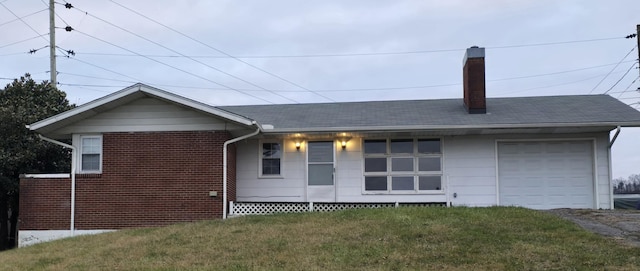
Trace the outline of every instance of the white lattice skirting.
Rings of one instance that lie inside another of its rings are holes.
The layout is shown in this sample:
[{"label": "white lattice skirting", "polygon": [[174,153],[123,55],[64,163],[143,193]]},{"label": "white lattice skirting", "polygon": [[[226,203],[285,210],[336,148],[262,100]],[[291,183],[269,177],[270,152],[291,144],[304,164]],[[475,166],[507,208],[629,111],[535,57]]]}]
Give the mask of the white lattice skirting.
[{"label": "white lattice skirting", "polygon": [[420,206],[424,207],[437,206],[447,206],[446,203],[325,203],[303,202],[283,202],[279,203],[271,202],[230,202],[229,216],[252,215],[258,215],[280,213],[313,212],[325,212],[349,209],[376,208],[389,208],[403,206]]}]

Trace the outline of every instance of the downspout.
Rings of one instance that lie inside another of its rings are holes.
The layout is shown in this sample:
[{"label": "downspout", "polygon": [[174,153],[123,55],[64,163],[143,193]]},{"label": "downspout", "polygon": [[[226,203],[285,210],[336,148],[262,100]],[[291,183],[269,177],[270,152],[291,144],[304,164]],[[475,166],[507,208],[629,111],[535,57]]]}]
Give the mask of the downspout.
[{"label": "downspout", "polygon": [[71,173],[70,175],[71,179],[71,195],[70,228],[71,236],[75,236],[75,191],[76,185],[75,186],[76,177],[75,179],[76,163],[76,156],[77,154],[76,149],[74,146],[58,141],[45,137],[38,133],[39,138],[46,141],[53,143],[72,150]]},{"label": "downspout", "polygon": [[608,147],[608,153],[607,151],[608,156],[608,160],[609,166],[608,165],[609,171],[609,179],[610,205],[610,209],[614,209],[613,188],[611,184],[612,178],[613,178],[612,173],[612,160],[611,151],[612,147],[621,131],[621,126],[617,126],[616,132],[613,137],[610,141]]},{"label": "downspout", "polygon": [[227,197],[228,197],[227,193],[228,171],[228,164],[227,160],[228,154],[227,156],[228,145],[244,139],[249,138],[256,135],[262,131],[261,127],[256,121],[252,121],[252,125],[254,125],[258,128],[252,133],[235,138],[229,140],[224,143],[223,148],[223,209],[222,207],[223,215],[223,219],[227,219]]}]

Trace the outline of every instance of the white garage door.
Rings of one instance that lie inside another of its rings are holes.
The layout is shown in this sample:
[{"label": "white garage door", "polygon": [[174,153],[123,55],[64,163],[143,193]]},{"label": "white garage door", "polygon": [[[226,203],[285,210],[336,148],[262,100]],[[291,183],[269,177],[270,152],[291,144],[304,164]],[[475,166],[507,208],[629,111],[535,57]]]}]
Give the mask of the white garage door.
[{"label": "white garage door", "polygon": [[498,142],[498,165],[500,205],[513,205],[536,209],[571,208],[594,208],[593,169],[593,148],[592,141],[546,141],[544,142]]}]

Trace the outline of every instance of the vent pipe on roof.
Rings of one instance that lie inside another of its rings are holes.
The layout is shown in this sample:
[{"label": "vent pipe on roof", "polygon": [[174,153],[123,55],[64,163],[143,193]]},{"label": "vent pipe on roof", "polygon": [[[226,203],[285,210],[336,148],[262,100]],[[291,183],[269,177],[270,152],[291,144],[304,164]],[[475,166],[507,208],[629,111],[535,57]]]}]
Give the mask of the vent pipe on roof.
[{"label": "vent pipe on roof", "polygon": [[464,106],[468,113],[473,114],[485,114],[486,112],[485,75],[485,63],[484,59],[485,55],[485,49],[477,46],[472,46],[466,50],[463,63],[463,78],[464,100]]}]

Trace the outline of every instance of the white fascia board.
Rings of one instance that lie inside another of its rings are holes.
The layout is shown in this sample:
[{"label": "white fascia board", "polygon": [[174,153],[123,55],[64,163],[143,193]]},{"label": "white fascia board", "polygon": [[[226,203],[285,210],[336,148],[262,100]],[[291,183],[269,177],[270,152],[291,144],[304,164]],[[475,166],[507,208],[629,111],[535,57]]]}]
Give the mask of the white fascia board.
[{"label": "white fascia board", "polygon": [[235,122],[249,126],[253,125],[253,120],[201,103],[175,94],[139,83],[82,105],[70,110],[32,124],[27,126],[30,130],[36,130],[50,125],[56,122],[66,119],[109,103],[137,92],[139,91],[168,100],[175,103],[180,104],[212,114]]},{"label": "white fascia board", "polygon": [[635,122],[631,123],[609,122],[597,122],[595,123],[549,123],[527,124],[497,124],[475,125],[447,125],[443,126],[423,125],[397,126],[374,126],[352,127],[329,127],[307,128],[288,128],[280,129],[276,128],[272,130],[266,130],[263,132],[267,133],[318,132],[334,132],[357,131],[393,131],[424,130],[441,130],[464,129],[500,129],[523,128],[541,128],[594,127],[605,127],[610,126],[614,128],[618,126],[625,127],[640,127],[640,123]]}]

